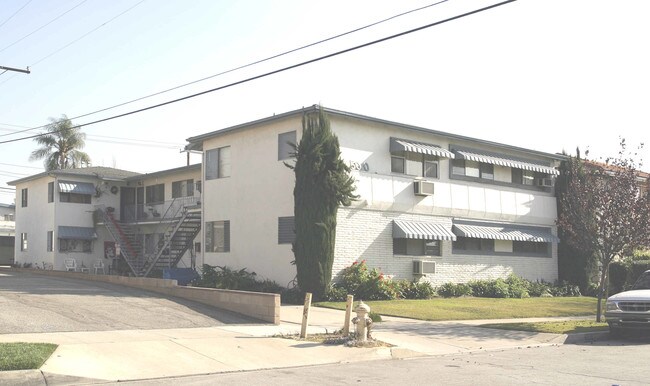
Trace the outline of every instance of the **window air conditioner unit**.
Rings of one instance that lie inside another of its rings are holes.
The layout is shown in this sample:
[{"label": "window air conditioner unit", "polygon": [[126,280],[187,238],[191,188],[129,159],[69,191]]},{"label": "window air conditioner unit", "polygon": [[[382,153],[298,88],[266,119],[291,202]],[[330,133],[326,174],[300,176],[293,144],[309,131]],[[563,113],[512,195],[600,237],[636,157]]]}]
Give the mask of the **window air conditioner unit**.
[{"label": "window air conditioner unit", "polygon": [[430,261],[426,261],[416,260],[414,261],[413,262],[413,274],[416,275],[434,274],[435,272],[435,262]]},{"label": "window air conditioner unit", "polygon": [[415,195],[425,196],[429,196],[434,194],[434,183],[429,181],[419,180],[415,180],[414,183],[414,191]]},{"label": "window air conditioner unit", "polygon": [[553,187],[554,185],[554,180],[551,178],[542,178],[537,181],[538,186],[547,187]]}]

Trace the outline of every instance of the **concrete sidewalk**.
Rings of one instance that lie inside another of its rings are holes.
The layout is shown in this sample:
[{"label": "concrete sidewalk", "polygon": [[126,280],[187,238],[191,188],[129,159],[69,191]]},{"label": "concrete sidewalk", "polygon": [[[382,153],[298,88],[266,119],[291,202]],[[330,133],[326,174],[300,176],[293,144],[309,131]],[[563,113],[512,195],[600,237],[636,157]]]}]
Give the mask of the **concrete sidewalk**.
[{"label": "concrete sidewalk", "polygon": [[[40,342],[55,343],[60,346],[39,371],[0,372],[0,384],[50,385],[57,384],[85,384],[227,372],[397,358],[405,358],[430,355],[442,355],[484,350],[492,350],[564,343],[565,336],[559,335],[485,329],[476,327],[482,321],[460,322],[426,322],[400,318],[385,317],[384,322],[375,324],[373,336],[396,347],[364,348],[348,348],[273,337],[278,335],[299,333],[303,306],[282,306],[280,325],[228,325],[202,328],[45,333],[41,334],[16,334],[0,335],[0,342]],[[312,307],[309,333],[331,332],[342,328],[345,312]],[[502,322],[492,320],[484,322]]]}]

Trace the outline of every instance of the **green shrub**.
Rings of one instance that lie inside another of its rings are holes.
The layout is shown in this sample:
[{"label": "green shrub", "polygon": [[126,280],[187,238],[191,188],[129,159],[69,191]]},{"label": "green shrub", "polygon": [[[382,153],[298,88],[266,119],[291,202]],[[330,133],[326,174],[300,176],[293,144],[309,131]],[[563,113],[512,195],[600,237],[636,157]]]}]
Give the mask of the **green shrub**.
[{"label": "green shrub", "polygon": [[436,291],[430,282],[424,281],[418,282],[414,282],[406,280],[394,280],[393,282],[398,293],[398,298],[407,299],[429,299],[435,296]]},{"label": "green shrub", "polygon": [[382,318],[381,315],[375,312],[371,311],[368,315],[373,322],[374,323],[382,322]]},{"label": "green shrub", "polygon": [[341,279],[337,286],[344,288],[347,293],[353,295],[358,300],[390,300],[397,299],[400,295],[400,285],[390,279],[386,279],[382,273],[376,269],[369,269],[364,259],[362,262],[355,262],[350,266],[345,268],[341,275]]},{"label": "green shrub", "polygon": [[451,283],[446,283],[437,288],[437,292],[440,296],[445,297],[450,297],[471,296],[472,294],[472,290],[470,286],[466,284],[458,283],[459,284]]},{"label": "green shrub", "polygon": [[324,300],[329,301],[346,301],[348,293],[346,289],[342,287],[337,286],[336,284],[331,284],[327,287],[323,296]]},{"label": "green shrub", "polygon": [[304,304],[304,295],[297,286],[290,288],[286,288],[282,291],[281,296],[281,302],[287,304],[296,304],[294,305]]},{"label": "green shrub", "polygon": [[508,286],[509,298],[526,298],[530,297],[529,291],[530,281],[517,276],[511,273],[505,281]]},{"label": "green shrub", "polygon": [[629,287],[631,287],[636,281],[645,271],[650,270],[650,260],[636,260],[631,263],[629,275],[628,274],[629,280]]},{"label": "green shrub", "polygon": [[533,282],[529,282],[528,288],[529,296],[533,297],[552,296],[550,289],[551,285],[545,282],[541,281],[537,281]]},{"label": "green shrub", "polygon": [[472,295],[476,297],[486,297],[484,298],[492,297],[491,293],[492,289],[491,282],[487,280],[474,280],[467,283],[469,287],[470,287],[472,291]]},{"label": "green shrub", "polygon": [[496,298],[506,298],[510,297],[510,290],[508,285],[503,279],[499,278],[491,282],[491,288],[490,286],[491,297]]},{"label": "green shrub", "polygon": [[580,290],[578,286],[571,284],[567,282],[563,282],[558,285],[551,287],[551,295],[558,297],[574,297],[581,296]]}]

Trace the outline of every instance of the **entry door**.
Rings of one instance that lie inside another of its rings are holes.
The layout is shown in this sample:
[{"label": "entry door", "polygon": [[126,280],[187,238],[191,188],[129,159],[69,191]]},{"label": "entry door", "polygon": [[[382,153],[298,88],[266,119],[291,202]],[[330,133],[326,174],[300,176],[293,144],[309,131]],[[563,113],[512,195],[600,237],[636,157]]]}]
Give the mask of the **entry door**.
[{"label": "entry door", "polygon": [[120,220],[123,222],[130,222],[135,221],[136,197],[136,193],[135,188],[129,187],[121,187],[120,198]]}]

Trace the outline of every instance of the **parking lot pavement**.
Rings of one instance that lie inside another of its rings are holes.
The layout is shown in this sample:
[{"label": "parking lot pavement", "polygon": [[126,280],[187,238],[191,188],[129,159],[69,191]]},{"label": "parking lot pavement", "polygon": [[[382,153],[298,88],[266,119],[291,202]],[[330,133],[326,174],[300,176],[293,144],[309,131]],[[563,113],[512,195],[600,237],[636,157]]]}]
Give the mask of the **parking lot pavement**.
[{"label": "parking lot pavement", "polygon": [[0,271],[0,334],[33,333],[73,331],[96,331],[207,327],[238,323],[254,323],[252,319],[239,315],[182,299],[169,298],[162,295],[127,287],[105,283],[7,271]]}]

